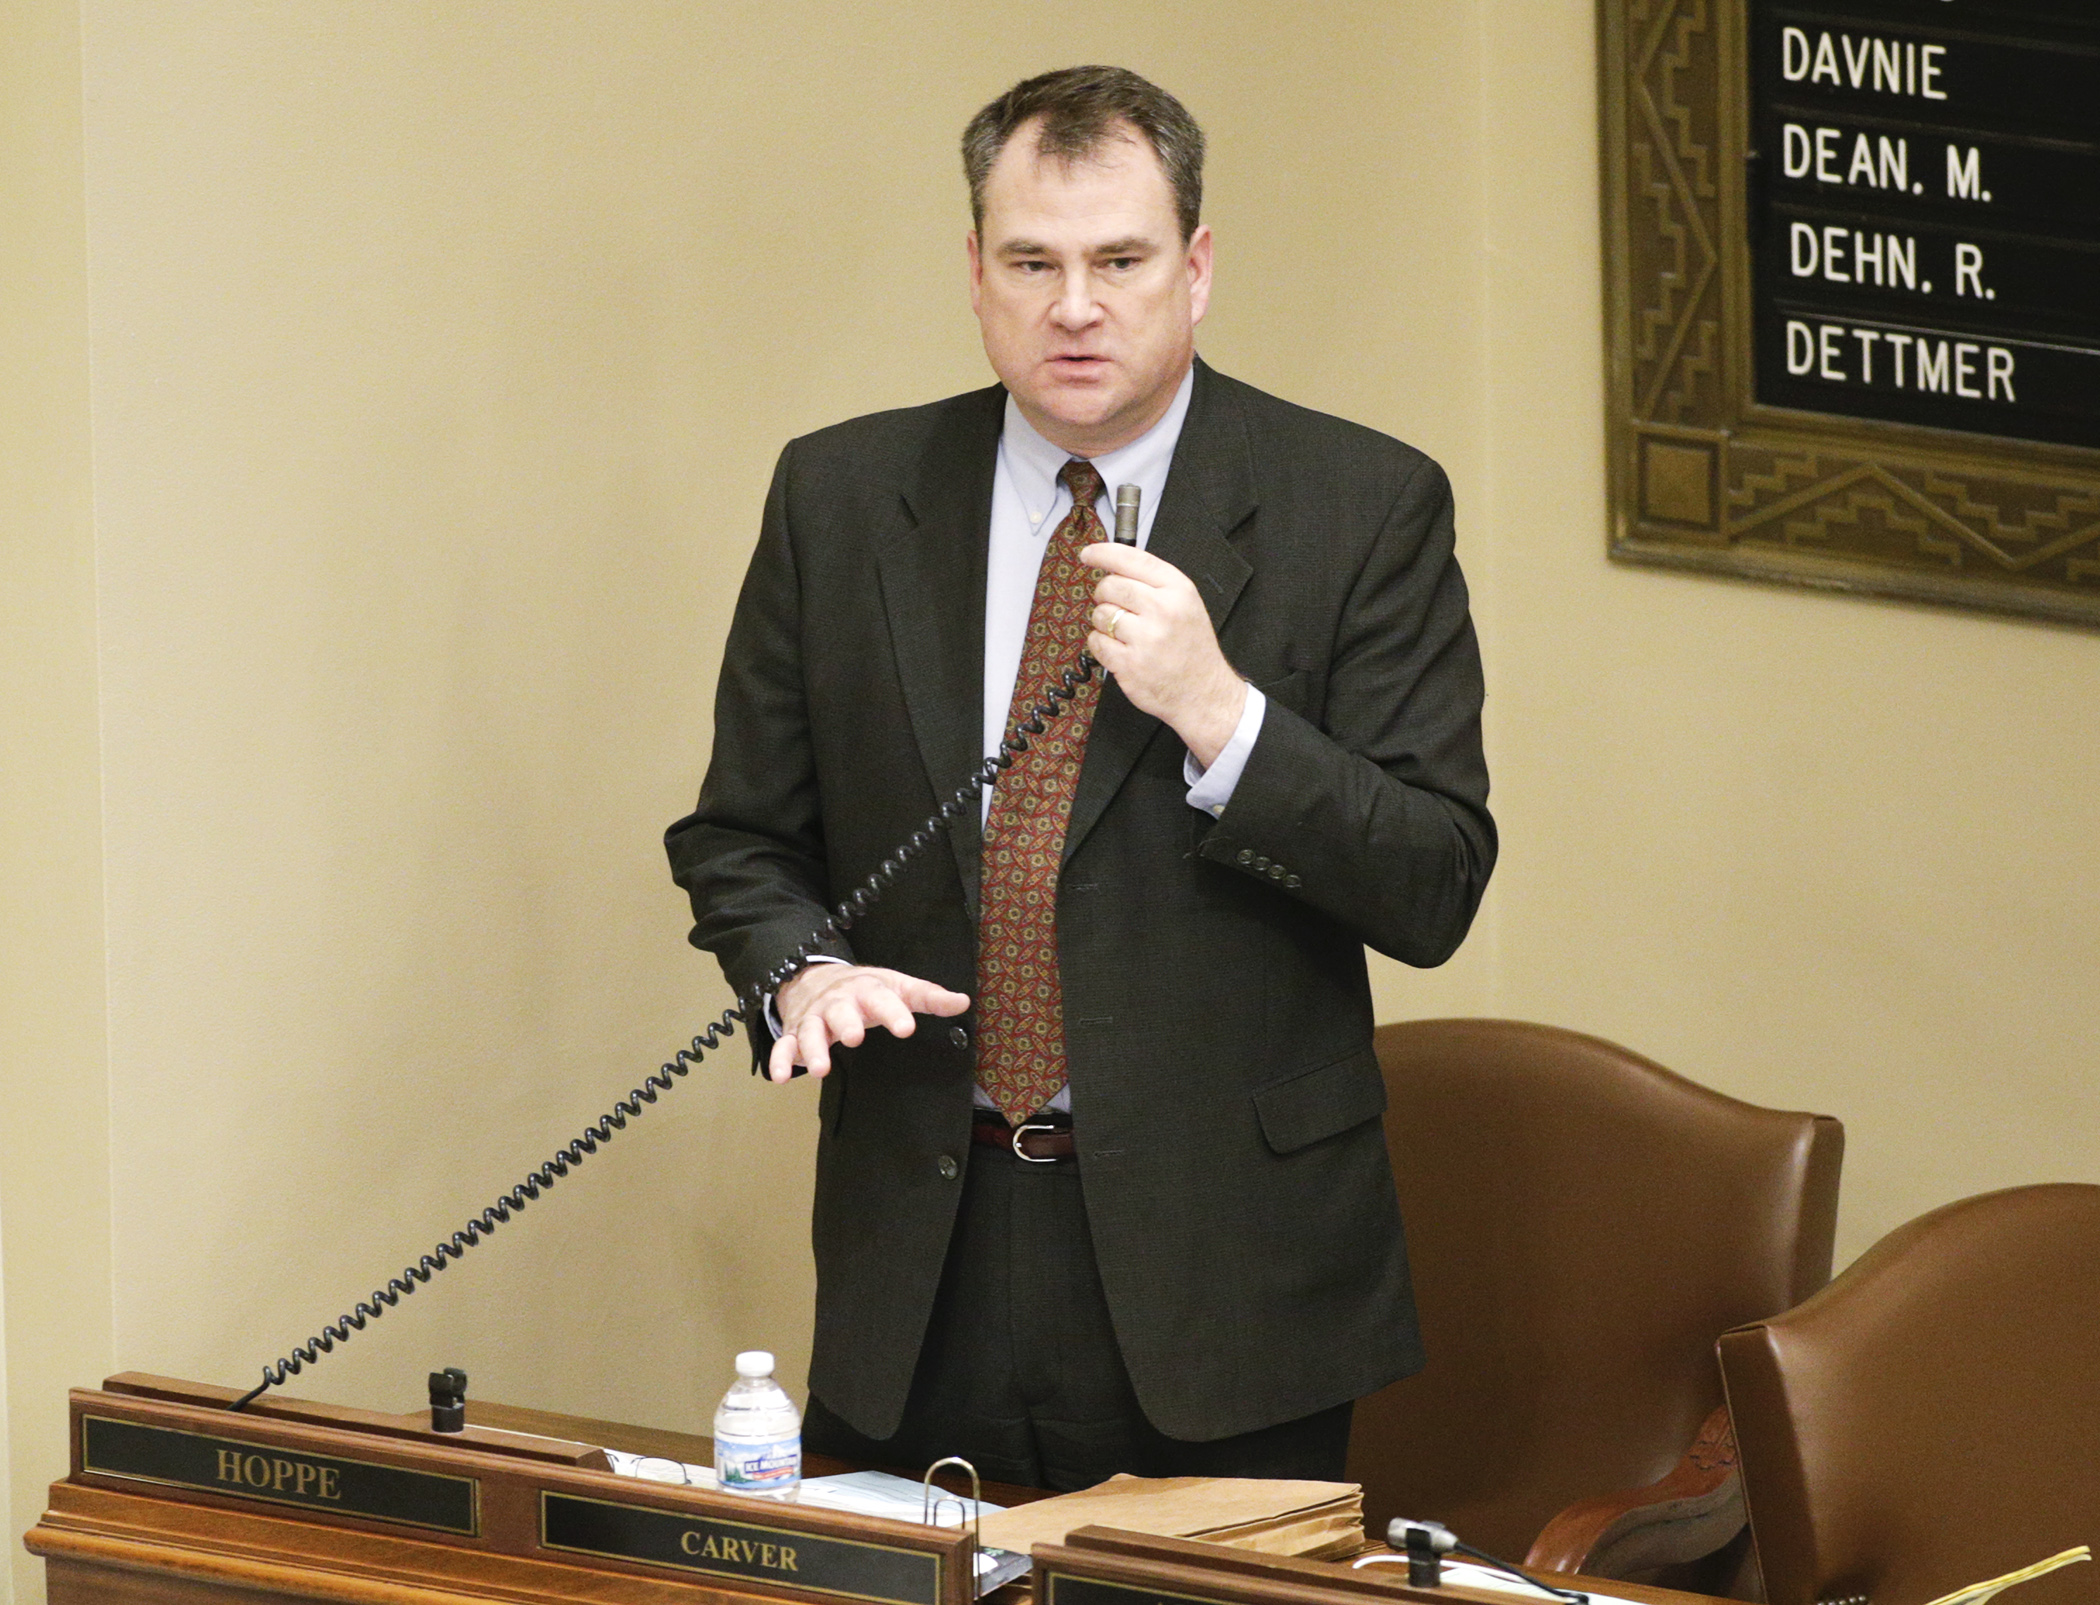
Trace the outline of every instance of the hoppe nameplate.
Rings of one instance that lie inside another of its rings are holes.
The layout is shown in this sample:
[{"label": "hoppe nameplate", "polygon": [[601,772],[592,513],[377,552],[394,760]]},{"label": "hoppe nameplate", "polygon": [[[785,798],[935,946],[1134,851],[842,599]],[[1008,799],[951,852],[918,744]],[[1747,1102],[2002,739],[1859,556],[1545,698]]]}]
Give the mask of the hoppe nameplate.
[{"label": "hoppe nameplate", "polygon": [[542,1547],[593,1555],[890,1605],[940,1605],[941,1556],[927,1551],[650,1507],[637,1506],[542,1491]]},{"label": "hoppe nameplate", "polygon": [[472,1536],[478,1535],[478,1482],[471,1478],[427,1472],[86,1414],[81,1421],[81,1468],[85,1472]]}]

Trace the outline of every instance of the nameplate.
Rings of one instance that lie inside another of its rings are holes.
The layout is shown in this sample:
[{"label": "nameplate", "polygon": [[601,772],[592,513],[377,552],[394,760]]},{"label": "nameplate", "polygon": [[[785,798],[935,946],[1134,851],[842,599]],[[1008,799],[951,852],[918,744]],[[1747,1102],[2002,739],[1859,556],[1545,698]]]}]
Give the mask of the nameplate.
[{"label": "nameplate", "polygon": [[469,1478],[418,1471],[91,1415],[82,1416],[82,1471],[464,1535],[478,1536],[478,1481]]},{"label": "nameplate", "polygon": [[544,1548],[617,1559],[886,1605],[940,1605],[940,1555],[931,1552],[779,1527],[542,1491],[542,1544]]},{"label": "nameplate", "polygon": [[1168,1601],[1180,1605],[1228,1605],[1227,1594],[1205,1595],[1169,1591],[1151,1585],[1116,1582],[1048,1570],[1038,1583],[1040,1605],[1165,1605]]}]

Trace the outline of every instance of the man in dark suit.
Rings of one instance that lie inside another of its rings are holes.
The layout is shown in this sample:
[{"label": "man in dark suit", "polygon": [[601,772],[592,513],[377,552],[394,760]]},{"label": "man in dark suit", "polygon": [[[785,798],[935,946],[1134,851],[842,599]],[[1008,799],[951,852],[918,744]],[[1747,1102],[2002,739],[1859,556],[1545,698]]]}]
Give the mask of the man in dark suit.
[{"label": "man in dark suit", "polygon": [[[1079,68],[1024,82],[984,109],[965,136],[972,300],[1000,387],[847,423],[791,443],[780,461],[722,665],[713,758],[697,809],[666,836],[675,874],[752,1022],[761,1066],[823,1075],[814,1230],[819,1290],[806,1438],[812,1448],[901,1465],[959,1452],[1002,1480],[1081,1487],[1116,1471],[1338,1476],[1352,1400],[1416,1369],[1422,1359],[1386,1148],[1363,945],[1421,966],[1443,962],[1465,934],[1496,854],[1479,733],[1481,679],[1443,473],[1411,447],[1218,376],[1193,354],[1211,283],[1211,232],[1199,222],[1202,135],[1173,97],[1120,69]],[[1104,668],[975,809],[843,934],[806,948],[825,914],[919,827],[1083,646]],[[1141,550],[1103,541],[1114,484],[1147,486]]]}]

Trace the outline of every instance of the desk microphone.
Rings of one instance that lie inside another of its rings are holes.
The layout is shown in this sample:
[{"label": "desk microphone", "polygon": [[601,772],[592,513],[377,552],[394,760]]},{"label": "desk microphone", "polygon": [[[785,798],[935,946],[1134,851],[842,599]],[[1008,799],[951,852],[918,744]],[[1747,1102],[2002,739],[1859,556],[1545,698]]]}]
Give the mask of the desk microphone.
[{"label": "desk microphone", "polygon": [[1387,1544],[1405,1554],[1409,1570],[1408,1582],[1415,1587],[1439,1587],[1441,1582],[1441,1556],[1455,1551],[1503,1572],[1556,1599],[1575,1605],[1588,1605],[1589,1596],[1538,1581],[1517,1568],[1459,1541],[1449,1527],[1437,1521],[1395,1517],[1388,1523]]},{"label": "desk microphone", "polygon": [[1408,1561],[1410,1585],[1417,1587],[1440,1587],[1440,1557],[1458,1547],[1456,1537],[1447,1526],[1438,1522],[1396,1517],[1388,1525],[1387,1544],[1405,1553]]}]

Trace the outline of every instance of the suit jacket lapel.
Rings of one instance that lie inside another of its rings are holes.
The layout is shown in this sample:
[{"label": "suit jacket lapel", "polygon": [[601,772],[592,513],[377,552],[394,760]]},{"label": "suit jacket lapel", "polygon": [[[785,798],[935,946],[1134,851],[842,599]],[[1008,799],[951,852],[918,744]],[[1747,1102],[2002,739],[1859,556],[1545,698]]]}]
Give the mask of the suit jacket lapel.
[{"label": "suit jacket lapel", "polygon": [[[1256,508],[1256,494],[1245,424],[1232,397],[1207,365],[1197,360],[1195,384],[1162,499],[1146,548],[1192,578],[1203,598],[1214,629],[1221,631],[1251,572],[1251,566],[1227,538]],[[1089,737],[1063,850],[1066,860],[1096,824],[1149,743],[1163,732],[1162,722],[1135,709],[1112,679],[1104,690]]]},{"label": "suit jacket lapel", "polygon": [[[883,544],[876,559],[896,663],[921,761],[936,798],[945,800],[981,760],[986,553],[996,456],[1005,392],[995,387],[966,396],[926,447],[916,480],[905,488],[903,525]],[[957,816],[948,833],[972,919],[977,915],[981,830],[979,809],[970,806]]]}]

